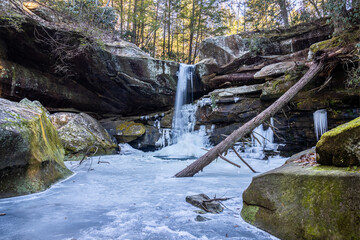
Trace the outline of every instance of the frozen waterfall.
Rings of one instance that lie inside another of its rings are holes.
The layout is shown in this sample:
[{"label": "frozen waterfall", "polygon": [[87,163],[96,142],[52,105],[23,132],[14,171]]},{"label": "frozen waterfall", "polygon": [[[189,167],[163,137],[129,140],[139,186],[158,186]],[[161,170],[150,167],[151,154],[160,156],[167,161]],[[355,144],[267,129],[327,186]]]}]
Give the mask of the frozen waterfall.
[{"label": "frozen waterfall", "polygon": [[314,123],[315,132],[317,140],[319,140],[319,139],[323,133],[325,133],[328,129],[327,117],[327,113],[326,109],[320,109],[322,110],[318,110],[313,113]]},{"label": "frozen waterfall", "polygon": [[[171,132],[171,138],[170,140],[168,132],[159,139],[159,146],[166,146],[157,152],[157,157],[176,159],[186,159],[199,157],[205,153],[205,151],[201,149],[209,144],[208,138],[206,135],[206,131],[205,126],[200,126],[199,130],[195,132],[197,104],[192,104],[193,100],[193,77],[195,69],[195,65],[180,64],[178,75],[178,79],[175,103],[175,106]],[[167,147],[165,143],[171,143],[167,145]]]}]

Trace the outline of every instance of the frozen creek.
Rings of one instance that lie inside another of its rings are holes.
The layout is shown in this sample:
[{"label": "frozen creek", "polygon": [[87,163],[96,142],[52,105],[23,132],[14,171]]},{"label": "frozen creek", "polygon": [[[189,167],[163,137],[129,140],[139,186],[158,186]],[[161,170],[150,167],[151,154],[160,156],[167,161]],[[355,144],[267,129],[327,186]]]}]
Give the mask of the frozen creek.
[{"label": "frozen creek", "polygon": [[[212,163],[200,173],[191,178],[172,178],[173,175],[191,163],[194,160],[166,160],[153,157],[154,153],[145,153],[137,151],[127,155],[102,156],[100,160],[110,162],[98,164],[98,157],[92,158],[92,166],[93,170],[89,171],[89,161],[84,165],[77,167],[77,162],[66,162],[67,166],[74,171],[74,175],[43,192],[25,196],[0,200],[0,213],[6,213],[5,217],[0,215],[0,239],[12,239],[27,240],[44,239],[48,240],[65,239],[152,239],[157,240],[172,239],[276,239],[276,238],[244,222],[240,216],[240,212],[242,205],[242,193],[250,183],[254,174],[242,164],[242,168],[238,169],[220,159]],[[227,208],[220,214],[210,214],[202,215],[212,220],[201,222],[195,222],[196,208],[185,202],[185,196],[200,193],[204,193],[211,197],[234,197],[224,203]],[[246,158],[256,170],[264,172],[284,164],[285,158],[271,158],[267,161]],[[241,162],[231,154],[226,157],[238,163]]]}]

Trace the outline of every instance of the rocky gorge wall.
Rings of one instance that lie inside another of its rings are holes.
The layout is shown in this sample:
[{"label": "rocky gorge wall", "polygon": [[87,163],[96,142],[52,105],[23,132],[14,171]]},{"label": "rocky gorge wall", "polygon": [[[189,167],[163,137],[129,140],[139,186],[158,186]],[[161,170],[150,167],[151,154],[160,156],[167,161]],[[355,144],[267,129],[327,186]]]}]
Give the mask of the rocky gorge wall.
[{"label": "rocky gorge wall", "polygon": [[[81,33],[64,29],[53,24],[40,24],[31,18],[0,18],[0,24],[7,27],[0,28],[0,97],[18,101],[25,97],[34,100],[39,100],[51,111],[87,112],[99,118],[116,115],[138,115],[161,110],[168,110],[173,106],[176,89],[176,73],[180,65],[175,62],[153,59],[134,45],[121,40],[113,40],[105,42],[87,37]],[[198,91],[203,91],[202,86],[199,86]],[[17,25],[12,24],[15,21]]]},{"label": "rocky gorge wall", "polygon": [[[289,29],[285,32],[266,32],[220,37],[205,40],[200,47],[201,55],[204,59],[197,64],[197,71],[206,87],[216,89],[202,98],[206,98],[208,103],[201,107],[197,113],[198,125],[206,125],[208,129],[214,129],[210,134],[211,142],[216,144],[225,138],[222,135],[227,135],[254,117],[277,99],[298,80],[305,74],[318,46],[324,41],[326,46],[333,40],[328,40],[332,33],[332,28],[323,21],[319,21],[309,25],[302,25]],[[330,69],[325,69],[317,78],[312,80],[286,107],[274,115],[275,142],[283,144],[279,148],[284,155],[290,155],[315,145],[317,141],[314,128],[313,112],[319,109],[327,109],[328,128],[331,129],[360,115],[360,93],[359,88],[348,89],[345,84],[349,77],[346,68],[349,63],[341,62]],[[351,41],[358,42],[360,37],[356,36]],[[360,28],[356,27],[353,31],[358,32]],[[209,54],[215,48],[214,55]]]}]

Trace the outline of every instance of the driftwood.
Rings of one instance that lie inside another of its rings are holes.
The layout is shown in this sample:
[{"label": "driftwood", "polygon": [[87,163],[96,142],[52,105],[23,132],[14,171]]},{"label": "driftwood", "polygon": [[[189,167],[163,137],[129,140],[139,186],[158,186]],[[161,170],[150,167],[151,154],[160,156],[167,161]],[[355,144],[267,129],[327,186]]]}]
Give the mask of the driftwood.
[{"label": "driftwood", "polygon": [[[272,116],[286,105],[303,87],[321,72],[325,65],[325,60],[328,54],[323,54],[323,56],[319,57],[311,63],[310,67],[306,74],[295,84],[276,101],[266,109],[258,115],[236,130],[225,139],[213,148],[191,164],[181,171],[174,176],[179,177],[190,177],[194,175],[200,171],[214,160],[220,155],[224,152],[230,148],[240,139],[250,132],[264,121]],[[333,54],[334,57],[337,54]]]}]

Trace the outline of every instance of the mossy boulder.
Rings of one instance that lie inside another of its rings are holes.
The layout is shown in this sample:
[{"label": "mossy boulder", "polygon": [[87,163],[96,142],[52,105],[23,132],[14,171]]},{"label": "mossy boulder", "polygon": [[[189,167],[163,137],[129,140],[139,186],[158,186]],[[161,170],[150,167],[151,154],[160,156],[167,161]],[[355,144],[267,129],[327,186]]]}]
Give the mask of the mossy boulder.
[{"label": "mossy boulder", "polygon": [[50,118],[57,130],[62,143],[65,149],[66,156],[66,160],[81,160],[85,154],[89,156],[93,154],[99,155],[112,154],[114,153],[117,146],[103,127],[92,117],[84,113],[79,114],[62,112],[64,113],[56,113],[51,115]]},{"label": "mossy boulder", "polygon": [[317,162],[324,165],[344,166],[360,165],[360,117],[359,117],[349,122],[344,124],[343,124],[323,134],[320,139],[316,145],[317,158]]},{"label": "mossy boulder", "polygon": [[135,123],[134,121],[130,121],[128,122],[124,122],[120,124],[116,127],[116,131],[117,133],[113,136],[121,143],[125,143],[130,142],[138,138],[143,135],[146,131],[146,130],[145,126],[141,123]]},{"label": "mossy boulder", "polygon": [[281,239],[337,239],[341,240],[350,239],[359,239],[360,233],[360,184],[360,172],[358,168],[350,169],[328,166],[304,166],[300,163],[290,162],[281,167],[260,175],[254,177],[251,184],[243,193],[243,206],[241,215],[245,221],[268,232]]},{"label": "mossy boulder", "polygon": [[330,39],[316,43],[311,45],[310,48],[311,53],[317,53],[318,51],[322,51],[333,48],[346,46],[348,44],[353,43],[357,43],[360,39],[360,30],[358,25],[356,28],[346,31],[348,32],[343,32],[341,35],[335,36]]},{"label": "mossy boulder", "polygon": [[[47,188],[53,183],[71,174],[71,171],[66,168],[63,161],[64,157],[64,150],[56,130],[47,116],[42,106],[36,107],[40,103],[36,102],[32,102],[31,106],[2,99],[0,99],[0,194],[0,198],[10,197],[32,193],[41,191]],[[26,99],[25,102],[30,103]]]}]

